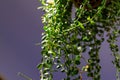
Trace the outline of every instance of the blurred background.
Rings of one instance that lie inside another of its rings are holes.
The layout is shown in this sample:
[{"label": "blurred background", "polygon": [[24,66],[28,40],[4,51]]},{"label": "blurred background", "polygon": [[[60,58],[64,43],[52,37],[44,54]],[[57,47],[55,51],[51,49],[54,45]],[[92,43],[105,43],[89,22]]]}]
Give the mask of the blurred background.
[{"label": "blurred background", "polygon": [[[40,53],[41,49],[40,46],[36,46],[35,44],[41,42],[41,34],[43,31],[42,26],[43,28],[43,24],[41,22],[41,17],[43,13],[42,10],[37,10],[37,6],[38,8],[40,6],[40,2],[37,0],[0,0],[0,75],[2,75],[7,80],[25,80],[25,79],[17,75],[18,72],[21,72],[32,78],[34,80],[39,80],[39,72],[36,67],[37,65],[40,61],[41,57]],[[102,67],[101,74],[102,79],[100,80],[115,80],[115,71],[114,67],[111,62],[113,59],[110,54],[111,54],[107,43],[105,41],[102,46],[100,55],[101,59],[101,63]],[[56,80],[61,80],[60,77],[63,77],[58,74],[56,74],[55,79]],[[120,39],[119,40],[120,42]],[[59,76],[59,79],[58,78]]]},{"label": "blurred background", "polygon": [[42,11],[38,10],[37,9],[38,6],[40,6],[40,2],[37,0],[0,0],[0,74],[4,76],[8,80],[26,80],[23,78],[16,75],[18,74],[16,73],[21,72],[29,76],[35,80],[39,80],[39,72],[36,67],[37,65],[40,61],[41,56],[40,55],[40,46],[36,46],[35,44],[39,42],[40,42],[41,38],[42,28],[41,17]]}]

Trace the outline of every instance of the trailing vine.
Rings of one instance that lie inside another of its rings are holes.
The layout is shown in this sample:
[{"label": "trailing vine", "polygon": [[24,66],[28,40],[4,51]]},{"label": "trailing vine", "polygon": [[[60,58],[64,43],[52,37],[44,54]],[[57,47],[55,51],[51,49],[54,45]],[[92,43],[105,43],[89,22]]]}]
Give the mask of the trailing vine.
[{"label": "trailing vine", "polygon": [[[114,60],[112,62],[114,65],[116,69],[116,80],[120,80],[120,75],[119,77],[120,69],[120,57],[119,48],[117,44],[116,45],[117,37],[118,39],[120,32],[119,27],[120,26],[116,23],[119,22],[120,10],[120,1],[118,0],[97,0],[99,1],[93,0],[41,0],[39,1],[43,4],[40,8],[45,11],[45,13],[42,18],[42,21],[44,25],[43,30],[44,28],[44,32],[42,34],[42,40],[41,45],[42,43],[42,53],[41,51],[42,58],[41,62],[38,66],[39,71],[40,69],[40,80],[53,80],[54,78],[54,73],[59,71],[67,75],[62,79],[67,80],[83,80],[82,75],[82,73],[87,72],[88,79],[96,80],[100,80],[101,79],[100,72],[102,66],[100,64],[99,51],[101,47],[102,42],[105,41],[106,37],[108,38],[107,41],[108,42],[113,56],[114,56]],[[76,8],[76,10],[74,19],[73,20],[71,16],[72,14],[72,10],[73,4]],[[87,59],[85,58],[83,54],[88,54],[89,58]],[[83,66],[81,60],[84,60],[85,64],[85,66]],[[107,33],[106,35],[104,34]]]}]

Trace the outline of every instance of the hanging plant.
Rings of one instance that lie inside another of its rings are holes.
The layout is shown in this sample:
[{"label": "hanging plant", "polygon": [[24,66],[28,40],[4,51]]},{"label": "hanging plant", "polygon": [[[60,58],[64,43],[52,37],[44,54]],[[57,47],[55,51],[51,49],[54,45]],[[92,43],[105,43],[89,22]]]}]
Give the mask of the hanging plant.
[{"label": "hanging plant", "polygon": [[[102,42],[107,38],[107,43],[108,41],[113,57],[114,55],[114,59],[112,62],[114,65],[116,69],[116,80],[120,80],[120,75],[119,77],[120,69],[120,55],[118,46],[116,43],[117,39],[119,36],[120,32],[118,22],[119,24],[120,8],[120,1],[118,0],[40,0],[42,4],[41,8],[45,11],[45,13],[42,18],[42,21],[44,25],[43,30],[44,28],[44,32],[42,34],[42,40],[41,45],[42,43],[42,49],[41,53],[42,57],[41,63],[37,66],[40,71],[40,80],[53,80],[53,74],[58,71],[63,72],[61,73],[67,74],[65,78],[62,79],[67,80],[82,80],[82,74],[87,71],[87,77],[93,80],[101,80],[100,73],[101,68],[100,61],[99,55],[100,56],[99,51],[101,47]],[[73,4],[76,9],[75,16],[73,20],[71,16],[73,14],[72,10]],[[89,58],[87,59],[85,58],[83,54],[88,54]],[[81,60],[84,60],[85,66],[83,66]]]}]

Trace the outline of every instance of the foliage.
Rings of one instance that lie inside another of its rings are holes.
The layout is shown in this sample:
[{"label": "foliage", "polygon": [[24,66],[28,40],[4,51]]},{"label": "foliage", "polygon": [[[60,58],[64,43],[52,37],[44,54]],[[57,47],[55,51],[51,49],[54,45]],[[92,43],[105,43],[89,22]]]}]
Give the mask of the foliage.
[{"label": "foliage", "polygon": [[[42,47],[42,53],[41,51],[42,56],[42,60],[40,64],[38,66],[38,70],[39,68],[41,74],[40,79],[43,80],[53,80],[53,73],[59,71],[60,71],[66,74],[66,76],[63,80],[82,80],[82,74],[83,72],[87,72],[88,79],[96,80],[100,80],[101,79],[100,74],[101,67],[99,63],[100,63],[99,52],[102,43],[106,38],[107,36],[107,41],[109,44],[111,50],[114,57],[114,60],[112,61],[115,66],[116,70],[116,80],[120,80],[119,71],[120,73],[120,57],[118,45],[116,43],[118,35],[119,37],[120,31],[117,22],[119,22],[120,10],[120,1],[118,0],[102,0],[98,6],[93,8],[94,4],[93,4],[88,0],[84,0],[80,3],[79,7],[76,7],[76,11],[75,15],[76,15],[74,19],[71,18],[72,10],[72,5],[77,3],[73,0],[40,0],[43,6],[39,7],[42,8],[45,12],[45,13],[42,18],[42,21],[44,25],[43,30],[44,28],[44,33],[42,33],[42,43],[41,41]],[[82,58],[85,62],[85,66],[81,66],[81,62]],[[88,54],[89,58],[87,59],[85,58],[83,54]]]}]

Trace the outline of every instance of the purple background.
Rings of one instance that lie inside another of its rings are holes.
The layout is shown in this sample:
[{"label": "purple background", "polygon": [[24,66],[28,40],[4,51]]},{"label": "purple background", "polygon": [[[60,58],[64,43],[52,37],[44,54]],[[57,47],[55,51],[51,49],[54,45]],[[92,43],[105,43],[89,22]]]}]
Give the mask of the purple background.
[{"label": "purple background", "polygon": [[[42,26],[43,26],[41,22],[41,17],[43,13],[41,10],[37,10],[37,7],[40,6],[40,2],[37,0],[0,0],[0,74],[1,74],[5,76],[7,80],[25,80],[24,78],[17,76],[17,73],[20,72],[24,73],[32,78],[34,79],[32,80],[39,80],[39,72],[36,67],[38,63],[39,63],[41,58],[40,51],[41,51],[40,46],[36,46],[35,44],[41,41]],[[102,69],[101,74],[102,72],[102,79],[100,80],[115,80],[115,70],[111,62],[112,60],[111,54],[107,43],[103,43],[101,53],[101,61]],[[62,77],[57,74],[55,79],[58,80]],[[56,78],[59,77],[59,79]]]}]

